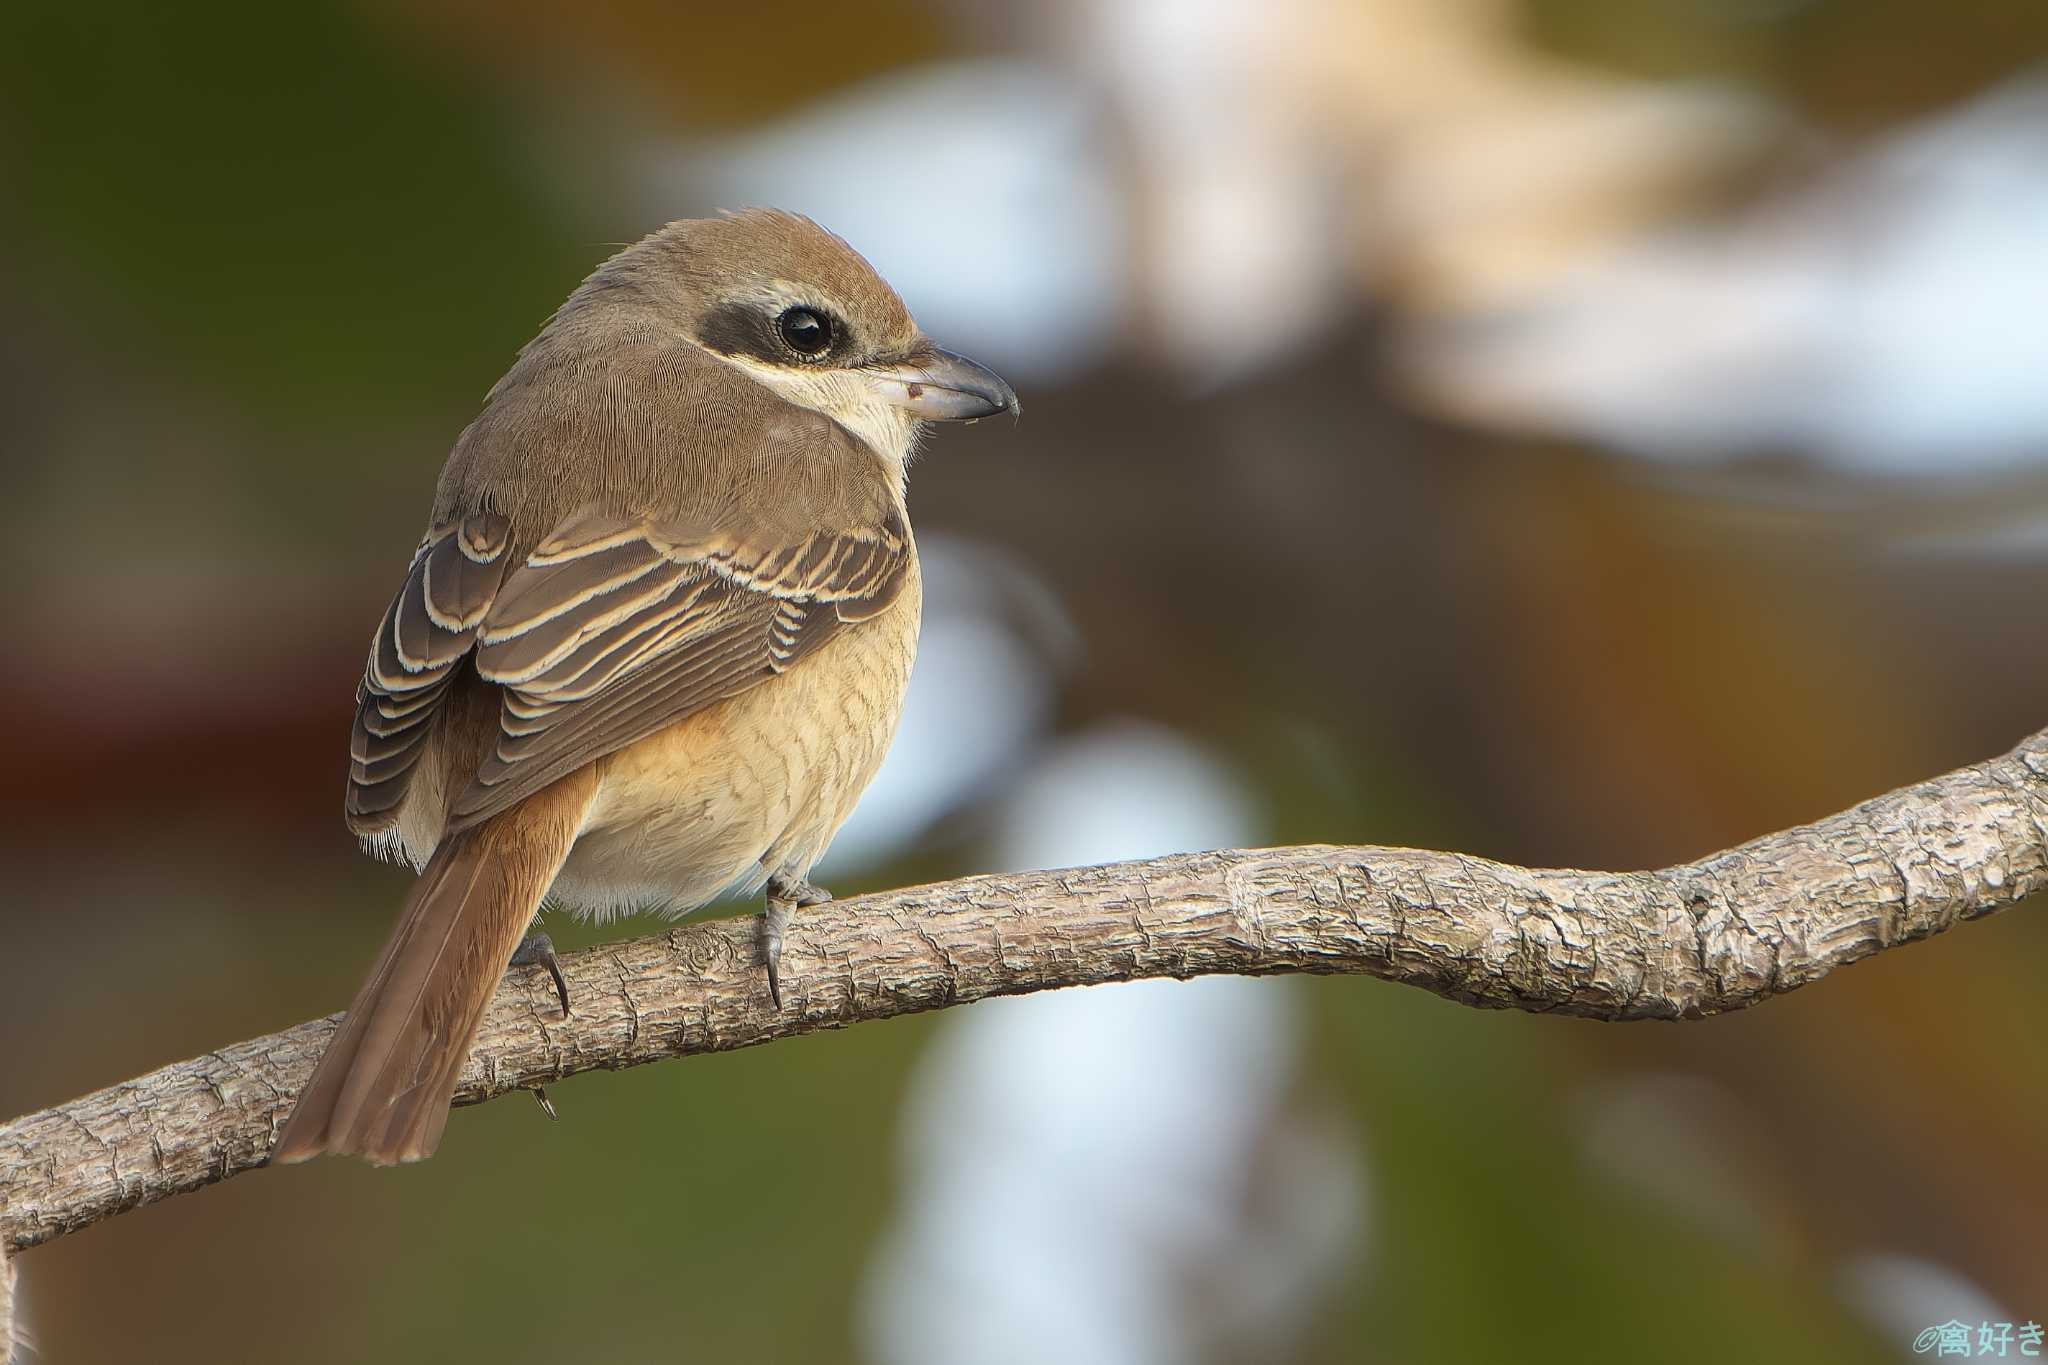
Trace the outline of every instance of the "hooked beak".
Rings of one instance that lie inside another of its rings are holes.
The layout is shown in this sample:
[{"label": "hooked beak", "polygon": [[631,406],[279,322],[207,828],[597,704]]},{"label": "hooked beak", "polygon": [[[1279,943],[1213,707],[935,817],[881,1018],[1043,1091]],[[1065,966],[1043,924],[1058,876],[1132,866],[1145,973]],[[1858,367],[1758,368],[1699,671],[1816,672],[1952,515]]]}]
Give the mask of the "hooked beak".
[{"label": "hooked beak", "polygon": [[902,363],[864,368],[863,373],[888,402],[925,420],[974,420],[1007,411],[1017,415],[1022,409],[1012,388],[993,372],[972,361],[926,343]]}]

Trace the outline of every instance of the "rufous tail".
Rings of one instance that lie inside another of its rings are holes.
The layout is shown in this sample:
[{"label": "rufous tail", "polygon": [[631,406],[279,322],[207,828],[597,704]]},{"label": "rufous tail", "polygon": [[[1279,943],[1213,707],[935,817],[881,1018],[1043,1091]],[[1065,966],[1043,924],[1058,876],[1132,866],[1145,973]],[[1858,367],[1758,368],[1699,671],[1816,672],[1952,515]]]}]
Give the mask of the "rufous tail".
[{"label": "rufous tail", "polygon": [[419,1160],[433,1154],[445,1126],[453,1093],[487,1006],[536,909],[568,856],[598,782],[588,768],[562,779],[501,814],[445,839],[425,867],[401,918],[282,1130],[270,1160],[287,1164],[325,1153],[356,1155],[380,1165]]}]

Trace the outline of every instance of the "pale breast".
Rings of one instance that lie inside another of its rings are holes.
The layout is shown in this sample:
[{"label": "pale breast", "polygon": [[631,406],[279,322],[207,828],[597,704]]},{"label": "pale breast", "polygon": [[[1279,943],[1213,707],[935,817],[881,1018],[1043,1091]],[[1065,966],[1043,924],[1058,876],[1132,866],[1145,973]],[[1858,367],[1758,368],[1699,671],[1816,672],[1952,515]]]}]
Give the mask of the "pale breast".
[{"label": "pale breast", "polygon": [[879,767],[896,730],[916,646],[921,612],[921,577],[913,557],[903,592],[890,609],[872,620],[848,627],[790,670],[601,760],[602,783],[583,830],[553,890],[562,905],[599,916],[638,907],[680,912],[705,904],[730,887],[756,888],[772,871],[802,878],[823,853]]}]

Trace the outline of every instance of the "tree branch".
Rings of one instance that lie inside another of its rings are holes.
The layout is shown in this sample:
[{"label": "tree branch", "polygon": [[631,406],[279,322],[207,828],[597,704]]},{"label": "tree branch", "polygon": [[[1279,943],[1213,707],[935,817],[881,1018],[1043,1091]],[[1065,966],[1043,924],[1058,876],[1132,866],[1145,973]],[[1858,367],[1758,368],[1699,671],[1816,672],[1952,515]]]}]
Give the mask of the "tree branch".
[{"label": "tree branch", "polygon": [[16,1347],[20,1343],[14,1328],[14,1311],[15,1266],[4,1250],[0,1248],[0,1365],[9,1365],[16,1360]]},{"label": "tree branch", "polygon": [[[1384,848],[1319,846],[1190,854],[1069,871],[979,876],[830,903],[799,914],[783,960],[788,1008],[773,1010],[755,957],[752,918],[694,924],[564,958],[576,1014],[562,1020],[542,971],[515,968],[492,1004],[456,1098],[465,1105],[598,1068],[614,1069],[1009,994],[1152,977],[1301,972],[1365,974],[1417,986],[1460,1003],[1616,1020],[1693,1018],[1747,1006],[1810,983],[1843,965],[2002,908],[2048,885],[2048,730],[2003,757],[1880,797],[1842,814],[1671,869],[1621,874],[1525,869],[1464,855]],[[116,1214],[263,1165],[292,1099],[334,1030],[338,1014],[186,1061],[0,1126],[0,1251],[24,1249]]]}]

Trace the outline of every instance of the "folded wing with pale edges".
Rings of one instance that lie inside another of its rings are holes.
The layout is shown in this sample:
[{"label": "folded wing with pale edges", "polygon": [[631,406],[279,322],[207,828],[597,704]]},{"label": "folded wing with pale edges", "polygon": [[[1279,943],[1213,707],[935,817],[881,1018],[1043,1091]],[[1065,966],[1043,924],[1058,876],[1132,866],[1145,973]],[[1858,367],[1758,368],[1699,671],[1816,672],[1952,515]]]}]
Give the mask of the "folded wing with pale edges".
[{"label": "folded wing with pale edges", "polygon": [[400,807],[450,684],[468,654],[505,577],[510,527],[506,517],[480,513],[432,529],[415,554],[406,581],[392,601],[372,641],[368,665],[358,689],[346,805],[348,824],[359,834],[378,834],[396,824]]},{"label": "folded wing with pale edges", "polygon": [[[348,803],[351,825],[367,833],[392,824],[428,723],[459,661],[473,648],[478,676],[502,688],[498,733],[466,790],[458,792],[449,813],[450,833],[489,818],[568,773],[790,668],[846,625],[871,618],[893,603],[904,584],[910,544],[901,518],[890,509],[868,526],[817,530],[800,537],[689,530],[587,511],[569,518],[508,573],[483,555],[494,531],[502,551],[504,519],[486,514],[431,532],[377,636],[359,702]],[[443,591],[454,565],[445,544],[461,557],[460,596]]]}]

